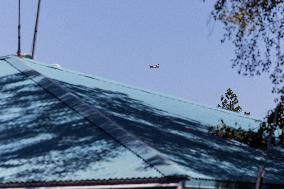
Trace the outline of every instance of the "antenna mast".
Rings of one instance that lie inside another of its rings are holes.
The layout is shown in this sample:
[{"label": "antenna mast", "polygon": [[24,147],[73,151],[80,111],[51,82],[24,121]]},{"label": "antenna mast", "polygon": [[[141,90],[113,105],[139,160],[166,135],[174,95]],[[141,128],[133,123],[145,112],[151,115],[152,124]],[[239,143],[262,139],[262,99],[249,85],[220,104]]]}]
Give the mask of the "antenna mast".
[{"label": "antenna mast", "polygon": [[17,56],[21,56],[21,0],[18,0],[18,43]]},{"label": "antenna mast", "polygon": [[41,0],[38,0],[37,12],[35,26],[34,34],[33,38],[32,51],[32,59],[34,59],[35,50],[36,42],[37,35],[38,25],[39,18],[40,8]]}]

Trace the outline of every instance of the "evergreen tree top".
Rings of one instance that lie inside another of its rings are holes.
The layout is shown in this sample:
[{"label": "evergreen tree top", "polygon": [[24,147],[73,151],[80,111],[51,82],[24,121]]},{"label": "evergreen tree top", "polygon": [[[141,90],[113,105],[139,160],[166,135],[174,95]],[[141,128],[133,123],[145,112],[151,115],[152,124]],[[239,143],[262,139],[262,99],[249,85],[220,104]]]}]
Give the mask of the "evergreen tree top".
[{"label": "evergreen tree top", "polygon": [[226,94],[221,96],[221,104],[218,104],[218,107],[224,109],[236,112],[241,112],[242,110],[242,108],[238,104],[238,100],[237,96],[233,91],[231,88],[228,88],[226,93],[224,93]]}]

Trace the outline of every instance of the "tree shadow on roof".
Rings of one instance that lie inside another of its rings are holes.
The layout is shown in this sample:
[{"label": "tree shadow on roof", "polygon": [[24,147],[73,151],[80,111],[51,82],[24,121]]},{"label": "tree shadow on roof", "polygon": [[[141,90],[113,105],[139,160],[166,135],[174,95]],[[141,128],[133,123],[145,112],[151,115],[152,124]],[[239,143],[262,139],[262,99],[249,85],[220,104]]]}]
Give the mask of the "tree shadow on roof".
[{"label": "tree shadow on roof", "polygon": [[[104,178],[115,176],[115,170],[106,170],[103,163],[112,165],[114,159],[124,155],[126,149],[82,117],[69,108],[49,93],[32,81],[26,78],[22,73],[11,75],[0,78],[0,178],[0,182],[40,181],[59,180],[78,180]],[[132,169],[142,170],[148,165],[142,164]],[[131,172],[129,172],[129,177],[131,177]],[[36,79],[36,74],[33,79]],[[100,176],[105,175],[105,177]]]},{"label": "tree shadow on roof", "polygon": [[[234,141],[227,140],[219,138],[208,133],[208,126],[195,121],[183,118],[176,115],[172,112],[168,112],[158,109],[139,100],[131,98],[128,94],[97,88],[89,88],[84,86],[65,83],[60,81],[55,81],[66,87],[78,96],[86,103],[97,108],[102,112],[110,117],[125,129],[138,137],[147,144],[163,153],[163,154],[186,170],[191,177],[204,177],[217,179],[232,180],[255,181],[258,169],[258,167],[264,163],[265,152],[247,146]],[[267,167],[265,181],[274,183],[283,182],[284,168],[284,154],[276,149],[265,163]]]}]

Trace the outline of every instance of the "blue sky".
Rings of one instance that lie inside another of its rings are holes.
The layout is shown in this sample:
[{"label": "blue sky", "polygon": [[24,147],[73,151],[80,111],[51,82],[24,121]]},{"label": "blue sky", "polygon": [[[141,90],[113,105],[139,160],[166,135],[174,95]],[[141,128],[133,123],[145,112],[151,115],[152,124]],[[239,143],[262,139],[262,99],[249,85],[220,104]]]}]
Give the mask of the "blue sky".
[{"label": "blue sky", "polygon": [[[130,85],[151,90],[214,107],[219,103],[221,95],[230,87],[235,91],[244,110],[250,112],[254,118],[263,118],[266,114],[267,110],[273,108],[274,104],[271,92],[272,86],[267,74],[260,77],[250,78],[238,75],[236,69],[232,69],[230,60],[233,56],[233,46],[229,43],[221,44],[220,40],[224,31],[221,26],[210,20],[210,12],[213,7],[213,0],[204,3],[200,0],[158,0],[152,1],[146,0],[43,0],[42,5],[36,53],[36,60],[53,64],[57,63],[66,68],[121,82]],[[17,0],[1,0],[0,33],[0,55],[15,54],[17,43]],[[27,53],[31,52],[31,47],[37,0],[22,0],[22,29],[23,44],[22,51]],[[149,70],[149,64],[160,64],[160,70]]]}]

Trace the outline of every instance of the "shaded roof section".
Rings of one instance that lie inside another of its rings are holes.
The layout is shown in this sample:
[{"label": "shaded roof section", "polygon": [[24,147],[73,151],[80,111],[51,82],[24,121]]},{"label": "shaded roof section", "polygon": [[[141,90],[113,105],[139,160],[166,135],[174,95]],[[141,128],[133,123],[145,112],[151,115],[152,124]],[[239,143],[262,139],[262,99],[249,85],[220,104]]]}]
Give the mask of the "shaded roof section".
[{"label": "shaded roof section", "polygon": [[156,108],[162,110],[170,115],[176,115],[180,117],[189,118],[197,121],[203,124],[210,125],[216,125],[221,119],[225,120],[228,125],[235,126],[236,122],[237,124],[247,128],[256,128],[260,124],[259,120],[243,115],[229,111],[217,108],[207,107],[209,106],[202,105],[185,100],[161,94],[147,90],[141,89],[123,84],[113,81],[81,73],[76,72],[66,69],[58,69],[52,65],[42,64],[29,59],[25,59],[26,64],[42,74],[52,79],[75,85],[85,86],[91,88],[99,88],[99,89],[111,91],[127,95],[129,98],[141,101],[145,104]]},{"label": "shaded roof section", "polygon": [[[78,105],[73,103],[74,97],[79,104],[85,106],[76,110],[77,114],[89,117],[94,124],[107,122],[112,124],[99,124],[104,131],[108,131],[113,142],[129,153],[143,160],[142,164],[148,163],[152,169],[138,168],[133,167],[139,174],[145,172],[148,177],[153,170],[153,176],[183,174],[183,170],[192,178],[246,181],[255,181],[258,167],[265,162],[267,168],[265,182],[284,183],[284,159],[283,150],[275,148],[267,161],[265,153],[234,141],[224,140],[208,134],[208,127],[217,125],[221,119],[229,125],[235,127],[241,126],[245,128],[256,128],[260,123],[259,121],[239,114],[215,108],[210,108],[190,102],[135,88],[111,81],[46,65],[38,63],[28,59],[19,59],[15,57],[7,57],[4,62],[22,73],[26,73],[27,69],[38,75],[40,79],[34,78],[33,83],[40,83],[41,88],[45,88],[55,96],[72,108]],[[61,117],[52,112],[53,117],[48,120],[53,121]],[[67,117],[73,117],[56,108],[57,112]],[[118,163],[111,171],[116,172],[122,165]],[[66,96],[66,93],[72,96],[71,103]],[[96,141],[98,137],[94,136],[90,141]],[[62,135],[68,136],[68,133],[62,132]],[[129,157],[122,153],[120,157]],[[120,132],[128,137],[121,137]],[[29,78],[34,74],[26,74]],[[42,82],[48,78],[48,83]],[[8,76],[1,76],[3,80]],[[119,129],[117,133],[113,128]],[[9,75],[17,75],[17,72]],[[42,128],[42,124],[36,127]],[[53,85],[49,86],[50,80]],[[102,114],[104,119],[99,118]],[[11,79],[10,85],[14,83]],[[52,107],[47,104],[47,108]],[[36,121],[31,122],[36,125]],[[77,146],[82,146],[78,142]],[[54,150],[50,146],[50,151]],[[76,156],[80,160],[81,156]],[[105,156],[100,156],[103,160]],[[135,162],[140,165],[139,161]]]},{"label": "shaded roof section", "polygon": [[172,163],[165,158],[160,153],[134,137],[109,118],[104,115],[94,107],[81,102],[79,98],[23,63],[21,59],[5,57],[0,60],[0,183],[33,181],[42,182],[72,180],[72,181],[81,180],[121,179],[132,178],[161,178],[169,176],[184,175]]}]

